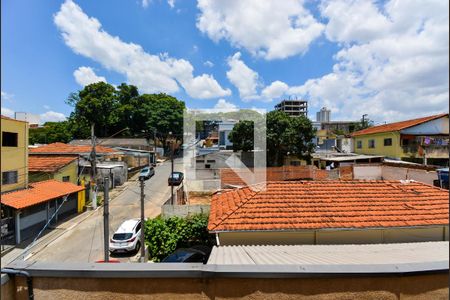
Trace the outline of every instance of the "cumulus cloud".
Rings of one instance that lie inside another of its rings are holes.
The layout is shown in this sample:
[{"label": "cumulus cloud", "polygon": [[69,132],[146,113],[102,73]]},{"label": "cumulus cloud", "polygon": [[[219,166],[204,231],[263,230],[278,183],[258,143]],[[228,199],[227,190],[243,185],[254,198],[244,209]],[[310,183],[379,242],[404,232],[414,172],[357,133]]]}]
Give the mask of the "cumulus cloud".
[{"label": "cumulus cloud", "polygon": [[104,81],[102,82],[107,82],[105,78],[101,76],[97,76],[92,68],[82,66],[75,70],[73,74],[77,83],[83,87],[90,84],[99,82]]},{"label": "cumulus cloud", "polygon": [[15,95],[2,91],[1,92],[1,100],[4,101],[12,101],[14,96]]},{"label": "cumulus cloud", "polygon": [[199,16],[197,20],[197,28],[215,42],[223,39],[228,41],[236,47],[245,49],[255,56],[264,58],[268,60],[285,58],[307,52],[309,44],[321,35],[324,29],[324,25],[317,21],[313,16],[303,5],[303,1],[291,0],[278,1],[274,0],[251,0],[247,1],[231,0],[224,1],[204,0],[198,0]]},{"label": "cumulus cloud", "polygon": [[8,116],[6,117],[14,118],[14,111],[10,109],[5,107],[1,107],[1,115]]},{"label": "cumulus cloud", "polygon": [[342,49],[334,56],[336,61],[332,72],[321,77],[308,80],[303,85],[289,88],[289,92],[299,94],[309,98],[312,106],[318,108],[323,105],[330,106],[337,117],[359,119],[363,113],[368,113],[372,119],[393,121],[448,111],[449,89],[449,35],[448,1],[389,1],[380,7],[369,1],[341,1],[324,1],[320,7],[321,14],[329,21],[326,28],[327,38],[340,44]]},{"label": "cumulus cloud", "polygon": [[193,76],[194,69],[190,63],[183,59],[174,59],[165,54],[157,55],[149,54],[139,45],[122,41],[119,37],[111,35],[104,30],[98,20],[85,14],[80,7],[71,0],[68,0],[62,4],[60,9],[54,17],[54,22],[61,32],[65,42],[74,52],[89,58],[101,64],[106,68],[125,75],[129,83],[138,86],[140,90],[146,93],[154,93],[158,92],[173,93],[178,92],[180,84],[189,96],[196,98],[210,98],[227,96],[231,95],[231,90],[222,88],[212,75],[204,74],[197,76]]},{"label": "cumulus cloud", "polygon": [[177,1],[173,0],[167,0],[168,5],[172,8],[176,7],[175,6],[175,2]]},{"label": "cumulus cloud", "polygon": [[144,8],[148,7],[151,1],[149,0],[142,0],[142,2],[141,3]]},{"label": "cumulus cloud", "polygon": [[277,80],[277,81],[272,82],[269,86],[267,86],[262,90],[261,94],[262,98],[271,100],[275,98],[281,97],[283,95],[289,90],[289,86],[285,83]]},{"label": "cumulus cloud", "polygon": [[66,116],[63,114],[58,112],[52,111],[48,111],[40,115],[40,119],[42,123],[49,122],[57,122],[66,120]]},{"label": "cumulus cloud", "polygon": [[241,53],[237,51],[233,56],[229,57],[227,61],[230,68],[226,75],[230,82],[238,89],[240,96],[244,101],[258,98],[257,92],[257,88],[260,86],[258,73],[248,67],[241,59]]},{"label": "cumulus cloud", "polygon": [[226,111],[235,110],[237,109],[237,106],[234,104],[230,102],[228,102],[224,99],[219,99],[216,104],[215,103],[214,109],[223,110],[228,110]]}]

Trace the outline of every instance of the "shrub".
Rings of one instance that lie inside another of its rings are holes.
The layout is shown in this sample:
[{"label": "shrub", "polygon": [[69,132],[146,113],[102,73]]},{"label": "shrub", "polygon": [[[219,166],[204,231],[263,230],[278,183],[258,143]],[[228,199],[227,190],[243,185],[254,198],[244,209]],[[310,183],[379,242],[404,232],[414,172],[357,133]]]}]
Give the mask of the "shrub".
[{"label": "shrub", "polygon": [[149,250],[149,254],[153,261],[158,262],[179,248],[185,248],[200,244],[202,245],[213,246],[215,241],[212,235],[207,231],[208,215],[202,214],[198,214],[185,218],[176,217],[176,216],[165,219],[159,217],[148,220],[145,225],[145,239]]}]

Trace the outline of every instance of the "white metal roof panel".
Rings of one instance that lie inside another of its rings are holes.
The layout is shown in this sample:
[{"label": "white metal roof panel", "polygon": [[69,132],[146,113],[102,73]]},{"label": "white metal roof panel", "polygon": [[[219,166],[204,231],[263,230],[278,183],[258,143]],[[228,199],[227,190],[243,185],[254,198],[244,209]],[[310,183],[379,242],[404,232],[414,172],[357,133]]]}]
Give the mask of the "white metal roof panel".
[{"label": "white metal roof panel", "polygon": [[448,266],[449,241],[442,241],[440,242],[400,243],[384,244],[346,245],[296,245],[272,246],[268,245],[262,246],[226,246],[214,247],[208,260],[208,264],[225,265],[339,265],[375,265],[398,264],[425,263],[439,262],[446,261]]}]

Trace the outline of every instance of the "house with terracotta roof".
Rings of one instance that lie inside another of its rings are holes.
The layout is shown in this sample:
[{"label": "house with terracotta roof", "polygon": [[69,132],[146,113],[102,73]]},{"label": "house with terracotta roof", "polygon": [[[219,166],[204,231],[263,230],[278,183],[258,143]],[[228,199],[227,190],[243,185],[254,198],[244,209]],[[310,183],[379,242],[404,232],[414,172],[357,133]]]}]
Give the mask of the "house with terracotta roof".
[{"label": "house with terracotta roof", "polygon": [[435,241],[448,240],[449,210],[449,191],[414,181],[357,181],[353,180],[343,181],[270,181],[262,185],[250,186],[214,194],[212,198],[208,227],[208,231],[215,234],[218,245],[285,245],[308,244],[360,244]]},{"label": "house with terracotta roof", "polygon": [[46,180],[53,179],[64,182],[71,182],[78,185],[78,156],[66,155],[68,156],[54,155],[29,155],[28,160],[29,182],[37,182]]},{"label": "house with terracotta roof", "polygon": [[449,155],[449,113],[420,118],[370,127],[353,133],[352,136],[354,140],[354,152],[359,154],[380,155],[390,158],[424,164],[439,165],[448,165]]},{"label": "house with terracotta roof", "polygon": [[1,207],[4,217],[13,219],[7,225],[8,234],[13,236],[9,241],[17,244],[27,239],[35,237],[38,233],[51,218],[55,214],[53,222],[57,222],[75,213],[80,210],[82,195],[84,191],[84,187],[76,185],[70,182],[63,182],[52,179],[44,181],[32,183],[25,189],[4,193],[1,196]]}]

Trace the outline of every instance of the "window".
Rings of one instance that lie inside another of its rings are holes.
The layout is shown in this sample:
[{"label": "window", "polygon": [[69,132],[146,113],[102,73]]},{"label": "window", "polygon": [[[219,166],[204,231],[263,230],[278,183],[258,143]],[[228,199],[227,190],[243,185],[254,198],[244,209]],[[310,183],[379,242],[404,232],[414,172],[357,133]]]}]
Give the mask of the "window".
[{"label": "window", "polygon": [[375,140],[372,139],[368,141],[368,148],[375,148]]},{"label": "window", "polygon": [[9,147],[17,147],[18,145],[18,135],[17,133],[9,132],[2,132],[2,146]]},{"label": "window", "polygon": [[215,160],[207,160],[207,163],[215,163]]},{"label": "window", "polygon": [[362,142],[363,141],[359,140],[357,142],[357,148],[360,149],[362,148]]},{"label": "window", "polygon": [[392,138],[385,138],[384,141],[384,146],[392,146]]},{"label": "window", "polygon": [[13,184],[18,182],[18,171],[8,171],[6,172],[2,172],[2,184]]},{"label": "window", "polygon": [[141,228],[141,224],[140,221],[136,227],[135,232],[137,233]]},{"label": "window", "polygon": [[402,139],[402,145],[404,146],[408,146],[410,141],[409,139]]},{"label": "window", "polygon": [[69,182],[70,180],[70,176],[63,176],[62,179],[63,182]]},{"label": "window", "polygon": [[205,168],[207,169],[210,169],[211,167],[211,165],[209,164],[205,164]]}]

